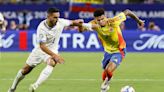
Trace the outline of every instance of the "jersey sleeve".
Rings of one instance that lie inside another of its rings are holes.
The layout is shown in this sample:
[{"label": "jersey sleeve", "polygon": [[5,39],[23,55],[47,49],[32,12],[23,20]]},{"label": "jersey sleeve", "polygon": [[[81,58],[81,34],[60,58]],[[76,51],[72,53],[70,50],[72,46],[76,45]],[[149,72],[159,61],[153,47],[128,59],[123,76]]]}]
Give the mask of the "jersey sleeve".
[{"label": "jersey sleeve", "polygon": [[65,19],[61,19],[61,21],[64,27],[65,26],[70,26],[72,22],[70,21],[72,20]]},{"label": "jersey sleeve", "polygon": [[120,25],[122,22],[126,20],[126,17],[124,13],[122,12],[120,13],[113,18],[114,21],[116,25]]},{"label": "jersey sleeve", "polygon": [[45,43],[47,41],[46,34],[44,31],[45,30],[39,29],[37,31],[37,38],[39,39],[37,39],[39,43],[43,43],[41,42]]}]

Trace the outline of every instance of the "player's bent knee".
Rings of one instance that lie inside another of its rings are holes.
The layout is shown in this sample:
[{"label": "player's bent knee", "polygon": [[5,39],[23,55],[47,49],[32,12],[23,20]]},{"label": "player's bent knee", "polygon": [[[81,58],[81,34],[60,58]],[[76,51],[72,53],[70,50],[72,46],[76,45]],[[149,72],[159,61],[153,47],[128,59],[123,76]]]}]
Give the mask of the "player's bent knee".
[{"label": "player's bent knee", "polygon": [[29,73],[30,73],[33,68],[33,67],[30,66],[26,64],[23,68],[22,70],[22,74],[25,75]]},{"label": "player's bent knee", "polygon": [[108,72],[113,72],[117,67],[117,66],[114,62],[110,62],[107,66],[105,70],[110,71]]}]

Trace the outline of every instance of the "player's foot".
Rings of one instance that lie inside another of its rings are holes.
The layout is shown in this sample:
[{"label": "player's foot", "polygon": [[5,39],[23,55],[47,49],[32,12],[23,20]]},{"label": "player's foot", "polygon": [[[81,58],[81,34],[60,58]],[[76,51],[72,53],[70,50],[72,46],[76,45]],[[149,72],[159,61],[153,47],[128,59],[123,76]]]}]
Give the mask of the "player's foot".
[{"label": "player's foot", "polygon": [[101,92],[107,92],[109,90],[110,86],[109,85],[109,81],[107,77],[102,84],[101,87]]},{"label": "player's foot", "polygon": [[15,89],[9,88],[7,92],[15,92]]},{"label": "player's foot", "polygon": [[106,92],[110,89],[110,85],[109,87],[108,85],[106,89],[101,89],[101,92]]},{"label": "player's foot", "polygon": [[29,92],[35,92],[35,91],[38,87],[38,85],[32,84],[31,84],[29,88]]}]

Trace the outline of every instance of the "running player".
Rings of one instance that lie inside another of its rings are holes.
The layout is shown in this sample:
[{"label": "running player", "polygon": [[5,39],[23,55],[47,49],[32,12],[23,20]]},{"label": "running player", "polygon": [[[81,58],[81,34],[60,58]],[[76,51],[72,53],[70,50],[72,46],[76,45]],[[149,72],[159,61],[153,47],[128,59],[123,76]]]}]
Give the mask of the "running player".
[{"label": "running player", "polygon": [[8,92],[15,92],[17,86],[22,79],[24,79],[25,76],[30,73],[32,69],[43,61],[48,65],[42,70],[42,71],[39,77],[36,82],[31,85],[30,86],[29,90],[31,91],[29,92],[34,92],[39,86],[40,85],[49,77],[57,63],[61,63],[60,64],[64,63],[64,59],[58,54],[58,45],[60,37],[61,34],[64,27],[67,26],[71,26],[69,25],[75,26],[84,21],[82,19],[74,20],[69,20],[61,18],[59,18],[60,16],[59,10],[56,8],[49,8],[47,12],[47,19],[43,20],[39,25],[37,29],[37,37],[39,44],[38,46],[34,48],[28,58],[24,67],[18,71],[18,72],[13,82],[13,83],[9,89]]},{"label": "running player", "polygon": [[108,18],[105,16],[104,9],[103,9],[99,8],[101,9],[96,9],[94,13],[94,20],[93,20],[89,23],[83,23],[83,26],[79,28],[81,32],[88,30],[94,30],[98,33],[98,37],[100,40],[104,48],[105,54],[104,52],[104,57],[102,61],[102,66],[104,70],[102,74],[103,84],[102,82],[101,88],[101,92],[107,92],[107,91],[109,88],[109,83],[113,75],[113,73],[115,70],[120,64],[122,60],[125,56],[126,48],[126,44],[119,26],[121,23],[122,22],[126,20],[126,16],[129,16],[135,20],[140,26],[144,26],[144,21],[140,20],[132,11],[128,10],[128,9],[120,13],[114,17],[112,18]]},{"label": "running player", "polygon": [[3,33],[4,32],[6,31],[6,27],[4,18],[1,12],[0,15],[0,29]]}]

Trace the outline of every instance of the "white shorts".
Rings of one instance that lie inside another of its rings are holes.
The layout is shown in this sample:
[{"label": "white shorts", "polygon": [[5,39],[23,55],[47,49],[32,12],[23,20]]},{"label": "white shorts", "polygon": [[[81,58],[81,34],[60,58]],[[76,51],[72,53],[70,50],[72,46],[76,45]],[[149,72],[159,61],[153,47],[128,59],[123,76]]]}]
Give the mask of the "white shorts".
[{"label": "white shorts", "polygon": [[[39,64],[43,62],[47,62],[50,57],[51,56],[45,53],[42,52],[44,51],[37,50],[33,50],[30,54],[27,60],[26,59],[26,64],[27,64],[32,67],[34,67]],[[57,52],[56,53],[57,55]]]}]

